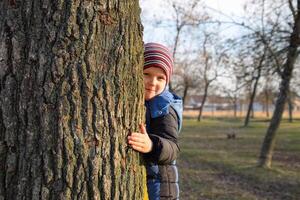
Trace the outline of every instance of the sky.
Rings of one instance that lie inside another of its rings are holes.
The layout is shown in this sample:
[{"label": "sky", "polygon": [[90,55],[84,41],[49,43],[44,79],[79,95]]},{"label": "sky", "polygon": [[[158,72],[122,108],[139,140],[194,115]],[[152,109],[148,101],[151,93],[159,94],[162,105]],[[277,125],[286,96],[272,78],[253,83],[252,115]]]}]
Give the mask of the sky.
[{"label": "sky", "polygon": [[[158,26],[153,24],[154,21],[160,18],[166,19],[171,18],[171,12],[172,8],[165,6],[167,4],[163,4],[167,1],[155,0],[140,0],[140,5],[142,9],[142,20],[144,27],[144,42],[148,42],[152,41],[165,43],[170,41],[170,37],[172,37],[172,34],[168,28],[163,26]],[[225,14],[229,16],[243,16],[243,6],[247,0],[204,0],[204,2],[210,9],[208,9],[210,14],[220,18],[220,15],[214,10],[220,10]],[[232,32],[236,32],[236,30],[231,30]],[[229,33],[223,33],[228,34]]]},{"label": "sky", "polygon": [[209,6],[215,9],[220,10],[225,13],[228,14],[242,15],[243,13],[243,5],[245,4],[246,0],[210,0],[205,0],[205,3]]},{"label": "sky", "polygon": [[[144,28],[144,37],[143,39],[145,43],[150,42],[158,42],[163,44],[167,46],[172,50],[175,35],[174,26],[173,26],[173,30],[169,27],[172,27],[165,24],[160,24],[158,25],[154,23],[159,19],[165,19],[162,21],[168,21],[168,19],[174,22],[174,19],[172,19],[172,12],[173,8],[166,6],[167,0],[162,1],[160,0],[140,0],[140,4],[142,11],[142,21]],[[244,16],[244,5],[247,0],[204,0],[205,4],[209,7],[208,11],[210,15],[220,20],[224,21],[224,14],[222,17],[218,11],[218,10],[230,17]],[[223,39],[235,35],[241,34],[241,30],[237,27],[232,27],[232,25],[225,25],[220,32],[224,35]],[[181,41],[182,46],[188,47],[189,50],[194,49],[194,47],[198,48],[197,43],[189,41],[188,36],[193,33],[188,32],[187,36],[183,38],[184,42]],[[222,80],[222,82],[228,82],[228,86],[232,85],[226,80]],[[183,1],[185,0],[178,0]]]}]

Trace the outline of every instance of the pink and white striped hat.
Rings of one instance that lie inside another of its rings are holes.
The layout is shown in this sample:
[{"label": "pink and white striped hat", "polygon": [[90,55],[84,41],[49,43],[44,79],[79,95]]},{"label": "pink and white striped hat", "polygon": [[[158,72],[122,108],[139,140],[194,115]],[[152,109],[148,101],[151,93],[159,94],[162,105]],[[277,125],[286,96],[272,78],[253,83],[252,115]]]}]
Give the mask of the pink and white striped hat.
[{"label": "pink and white striped hat", "polygon": [[147,43],[145,44],[144,57],[144,69],[146,69],[150,67],[158,67],[164,70],[165,73],[167,77],[167,84],[169,83],[171,74],[173,73],[173,59],[171,54],[168,48],[160,44],[156,43]]}]

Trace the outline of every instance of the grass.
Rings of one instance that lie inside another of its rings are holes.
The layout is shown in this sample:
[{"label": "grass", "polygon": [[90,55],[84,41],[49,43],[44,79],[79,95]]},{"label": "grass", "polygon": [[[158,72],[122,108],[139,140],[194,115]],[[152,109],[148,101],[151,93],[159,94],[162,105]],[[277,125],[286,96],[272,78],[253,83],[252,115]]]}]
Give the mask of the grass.
[{"label": "grass", "polygon": [[[243,119],[233,119],[219,118],[217,119],[206,119],[198,122],[194,119],[184,119],[183,128],[180,134],[180,142],[181,152],[178,161],[180,175],[181,199],[194,200],[253,200],[300,200],[300,124],[298,120],[293,123],[289,123],[284,120],[281,125],[278,131],[275,150],[271,169],[257,168],[257,161],[262,143],[269,121],[260,119],[251,122],[249,127],[243,128]],[[227,139],[227,134],[233,132],[237,135],[235,139]]]}]

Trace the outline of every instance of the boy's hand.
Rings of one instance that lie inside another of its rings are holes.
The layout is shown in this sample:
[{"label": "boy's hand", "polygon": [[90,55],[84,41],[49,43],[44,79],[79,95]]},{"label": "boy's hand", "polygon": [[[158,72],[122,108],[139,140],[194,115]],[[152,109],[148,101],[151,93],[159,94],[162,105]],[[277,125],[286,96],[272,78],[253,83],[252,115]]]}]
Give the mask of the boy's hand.
[{"label": "boy's hand", "polygon": [[129,137],[128,135],[128,142],[129,144],[133,149],[142,153],[147,153],[151,151],[153,146],[152,142],[147,133],[146,128],[144,124],[140,124],[140,129],[141,133],[137,132],[133,132]]}]

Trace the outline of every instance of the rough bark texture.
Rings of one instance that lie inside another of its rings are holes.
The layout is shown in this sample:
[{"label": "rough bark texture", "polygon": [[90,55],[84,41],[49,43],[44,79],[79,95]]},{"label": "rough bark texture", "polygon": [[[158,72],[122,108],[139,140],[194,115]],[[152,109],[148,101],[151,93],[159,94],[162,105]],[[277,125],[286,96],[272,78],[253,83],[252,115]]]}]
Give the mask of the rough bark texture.
[{"label": "rough bark texture", "polygon": [[5,0],[0,2],[0,196],[0,200],[25,199],[143,199],[144,169],[138,154],[127,148],[126,137],[130,131],[135,130],[144,117],[143,101],[142,60],[142,26],[140,20],[140,8],[136,0],[91,0],[47,0],[43,1],[29,0]]},{"label": "rough bark texture", "polygon": [[296,14],[292,33],[290,39],[290,43],[288,48],[287,59],[285,63],[282,75],[282,79],[280,85],[279,93],[276,101],[275,108],[271,121],[264,139],[261,149],[258,165],[262,167],[271,168],[272,157],[274,149],[277,130],[280,124],[284,108],[288,94],[290,81],[292,77],[292,73],[294,68],[295,62],[297,58],[299,53],[297,51],[300,44],[300,37],[299,39],[300,31],[300,0],[298,0],[297,5]]}]

